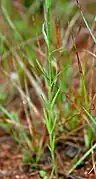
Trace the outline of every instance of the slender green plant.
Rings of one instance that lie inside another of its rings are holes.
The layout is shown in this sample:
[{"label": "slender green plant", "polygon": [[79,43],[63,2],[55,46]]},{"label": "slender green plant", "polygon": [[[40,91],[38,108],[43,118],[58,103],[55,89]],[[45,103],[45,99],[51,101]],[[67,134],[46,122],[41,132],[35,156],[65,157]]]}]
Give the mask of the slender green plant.
[{"label": "slender green plant", "polygon": [[55,147],[55,134],[54,129],[56,124],[57,114],[56,116],[55,106],[55,102],[60,90],[59,87],[55,93],[54,95],[54,88],[56,80],[56,76],[54,75],[53,74],[52,60],[51,51],[51,0],[45,0],[45,14],[44,12],[45,17],[45,21],[42,27],[42,29],[44,37],[47,47],[47,70],[43,69],[43,74],[48,87],[48,94],[47,99],[44,98],[45,109],[44,110],[44,114],[46,126],[49,136],[49,149],[51,153],[52,163],[52,171],[50,175],[50,179],[51,179],[55,170],[55,157],[54,153]]}]

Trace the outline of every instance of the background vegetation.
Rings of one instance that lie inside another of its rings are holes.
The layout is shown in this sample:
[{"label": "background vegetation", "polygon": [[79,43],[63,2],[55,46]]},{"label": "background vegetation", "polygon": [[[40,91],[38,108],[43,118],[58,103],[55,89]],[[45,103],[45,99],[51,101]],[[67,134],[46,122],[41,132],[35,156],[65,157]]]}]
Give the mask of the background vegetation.
[{"label": "background vegetation", "polygon": [[[96,96],[95,68],[96,48],[95,46],[96,42],[95,34],[96,26],[95,14],[90,12],[81,1],[81,7],[78,2],[65,0],[46,0],[45,2],[41,0],[1,0],[0,15],[0,95],[0,127],[2,131],[1,134],[5,131],[6,135],[11,135],[15,141],[18,149],[22,156],[23,161],[22,163],[40,171],[40,176],[46,179],[49,175],[52,179],[53,174],[58,178],[58,174],[61,158],[59,162],[58,155],[62,150],[68,158],[64,158],[65,168],[62,169],[64,174],[69,174],[79,165],[80,165],[87,156],[92,152],[91,169],[95,163],[94,149],[96,148],[96,136],[95,132],[96,128],[96,110],[95,106]],[[47,165],[52,170],[51,174],[42,169],[40,163]]]}]

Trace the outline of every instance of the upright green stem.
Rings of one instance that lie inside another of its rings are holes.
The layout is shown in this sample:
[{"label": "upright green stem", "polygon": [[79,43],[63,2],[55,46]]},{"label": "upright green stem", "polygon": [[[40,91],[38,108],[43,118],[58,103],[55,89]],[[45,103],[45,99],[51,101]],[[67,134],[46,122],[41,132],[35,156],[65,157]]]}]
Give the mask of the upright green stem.
[{"label": "upright green stem", "polygon": [[50,26],[51,18],[51,0],[46,0],[46,25],[47,37],[48,41],[47,48],[47,55],[48,61],[47,59],[48,69],[49,83],[48,98],[51,103],[51,88],[52,78],[52,74],[51,59],[51,35],[50,28],[51,24]]},{"label": "upright green stem", "polygon": [[49,139],[50,143],[49,146],[51,154],[53,166],[52,171],[50,177],[50,179],[52,178],[55,167],[55,162],[54,151],[55,139],[54,130],[52,130],[53,128],[54,122],[53,122],[54,120],[52,114],[53,108],[55,108],[51,106],[52,100],[52,92],[53,94],[52,87],[53,82],[52,77],[52,66],[51,59],[52,61],[51,54],[51,28],[50,30],[51,24],[51,0],[45,0],[45,9],[46,17],[45,22],[46,20],[46,32],[47,44],[46,42],[47,46],[47,58],[48,74],[48,80],[49,78],[48,83],[48,105],[46,110],[47,112],[47,121],[46,126],[48,130],[49,135]]}]

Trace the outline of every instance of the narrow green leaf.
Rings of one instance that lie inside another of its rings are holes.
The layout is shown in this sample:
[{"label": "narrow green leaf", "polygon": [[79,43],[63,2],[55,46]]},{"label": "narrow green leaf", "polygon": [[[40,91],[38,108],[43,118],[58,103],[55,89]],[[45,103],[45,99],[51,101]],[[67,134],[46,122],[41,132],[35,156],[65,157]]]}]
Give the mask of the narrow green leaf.
[{"label": "narrow green leaf", "polygon": [[95,126],[96,126],[96,121],[87,110],[83,107],[84,110],[88,116]]},{"label": "narrow green leaf", "polygon": [[45,6],[48,10],[51,6],[51,1],[49,0],[45,0]]},{"label": "narrow green leaf", "polygon": [[60,88],[59,88],[56,93],[54,97],[53,98],[51,106],[52,109],[53,107],[55,102],[58,95],[60,91]]},{"label": "narrow green leaf", "polygon": [[85,159],[96,147],[96,143],[82,156],[83,157],[79,160],[78,160],[76,164],[69,170],[68,175],[72,173],[75,168],[76,170],[76,167],[82,163]]},{"label": "narrow green leaf", "polygon": [[53,126],[51,130],[51,133],[53,133],[53,131],[56,125],[57,118],[55,116],[55,119],[53,123]]},{"label": "narrow green leaf", "polygon": [[38,66],[46,79],[47,80],[49,80],[48,75],[44,68],[43,66],[42,68],[42,66],[38,60],[36,58],[36,61],[38,65]]},{"label": "narrow green leaf", "polygon": [[44,38],[48,48],[49,48],[49,44],[48,37],[47,37],[44,27],[45,29],[45,23],[43,23],[42,26],[42,32],[44,36]]},{"label": "narrow green leaf", "polygon": [[13,116],[0,104],[0,108],[3,113],[10,119],[13,120]]}]

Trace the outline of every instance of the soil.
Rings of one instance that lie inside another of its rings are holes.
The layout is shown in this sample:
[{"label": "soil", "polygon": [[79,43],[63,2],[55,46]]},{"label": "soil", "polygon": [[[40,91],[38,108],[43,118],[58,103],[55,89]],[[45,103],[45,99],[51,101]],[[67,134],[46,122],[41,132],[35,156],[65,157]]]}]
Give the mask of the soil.
[{"label": "soil", "polygon": [[[39,171],[41,170],[46,171],[46,173],[48,176],[51,170],[51,160],[50,153],[47,148],[45,150],[41,157],[40,161],[39,161],[37,169],[33,170],[32,167],[22,165],[22,156],[19,151],[19,147],[16,146],[18,146],[11,137],[7,134],[3,132],[2,131],[2,135],[0,137],[0,179],[40,179]],[[90,155],[87,160],[86,160],[80,165],[78,167],[71,175],[67,176],[67,174],[66,174],[72,163],[73,159],[73,157],[77,155],[82,156],[84,150],[82,150],[83,147],[84,149],[84,146],[82,146],[80,151],[78,146],[72,142],[68,141],[63,144],[62,142],[58,142],[56,146],[55,155],[56,153],[56,165],[57,175],[56,177],[54,173],[54,179],[88,179],[95,179],[96,177],[95,173],[94,172],[94,168],[91,172],[92,166],[92,158]]]}]

